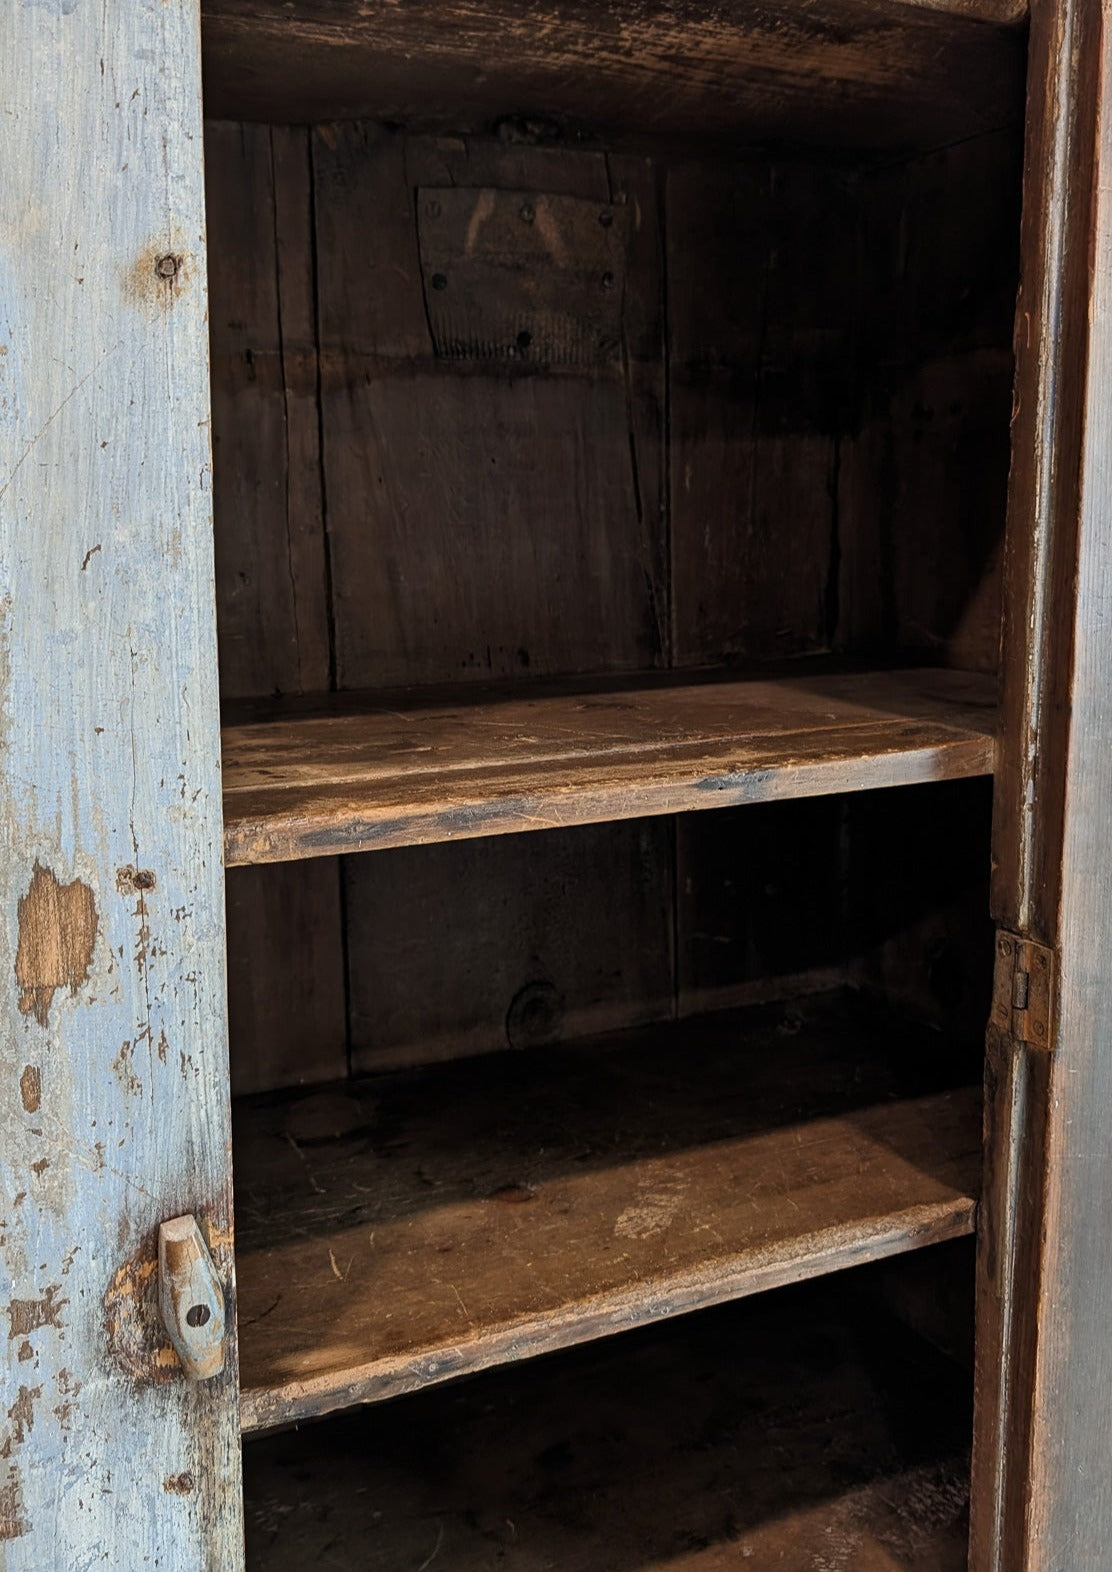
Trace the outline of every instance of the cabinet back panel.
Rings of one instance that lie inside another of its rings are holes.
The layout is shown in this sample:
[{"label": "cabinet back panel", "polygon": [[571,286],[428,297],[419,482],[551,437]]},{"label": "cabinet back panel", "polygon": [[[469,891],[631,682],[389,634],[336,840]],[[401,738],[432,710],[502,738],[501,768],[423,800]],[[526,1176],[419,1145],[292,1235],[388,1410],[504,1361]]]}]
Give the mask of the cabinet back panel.
[{"label": "cabinet back panel", "polygon": [[[212,122],[208,128],[217,556],[223,692],[229,697],[588,671],[627,671],[838,652],[994,669],[999,625],[999,551],[1006,483],[1019,170],[1009,136],[993,134],[886,167],[756,154],[630,152],[464,136],[412,136],[364,122],[301,128]],[[336,1075],[342,1044],[366,1065],[505,1042],[507,1003],[530,982],[520,927],[540,851],[533,837],[507,837],[497,850],[449,848],[232,877],[232,993],[240,1090]],[[558,939],[563,1031],[642,1022],[654,1013],[830,979],[850,959],[846,947],[725,964],[683,891],[715,885],[722,864],[711,817],[704,826],[599,829],[559,853],[568,927],[592,909],[659,958],[604,966],[582,934]],[[618,342],[599,346],[591,301],[574,354],[538,361],[479,341],[523,276],[549,319],[582,313],[584,263],[529,276],[534,233],[478,256],[496,281],[467,271],[483,247],[481,221],[508,193],[520,193],[522,211],[576,199],[616,218],[626,242],[616,274]],[[465,189],[478,215],[443,293],[478,275],[474,334],[445,353],[419,202]],[[416,937],[382,930],[408,909],[416,877],[424,913],[456,911],[466,857],[476,861],[489,988],[476,989],[473,950],[448,943],[441,961],[384,962]],[[376,1017],[423,976],[437,977],[423,1017]],[[610,867],[628,836],[641,839],[636,887]],[[817,843],[825,807],[803,805],[798,822]],[[662,943],[658,914],[674,901],[675,944]],[[741,954],[747,922],[737,916],[725,952]],[[337,983],[337,933],[347,944],[346,977]]]}]

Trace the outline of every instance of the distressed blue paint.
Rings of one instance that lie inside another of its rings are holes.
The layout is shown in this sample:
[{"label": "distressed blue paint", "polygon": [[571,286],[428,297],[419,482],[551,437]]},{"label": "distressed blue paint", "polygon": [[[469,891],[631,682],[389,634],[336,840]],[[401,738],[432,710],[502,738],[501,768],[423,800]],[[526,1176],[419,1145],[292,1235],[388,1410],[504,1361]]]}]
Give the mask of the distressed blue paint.
[{"label": "distressed blue paint", "polygon": [[[154,1321],[156,1225],[185,1210],[204,1220],[226,1291],[232,1290],[217,700],[213,598],[198,17],[194,0],[9,0],[0,9],[0,869],[0,1452],[0,1570],[114,1568],[233,1572],[242,1562],[234,1338],[225,1375],[201,1386],[185,1382]],[[38,925],[20,950],[19,902],[30,892],[36,863],[63,887],[79,880],[73,913],[97,912],[89,956],[39,901]],[[173,281],[158,277],[157,258],[170,252],[183,260]],[[44,984],[29,1005],[27,968]],[[192,1491],[163,1487],[189,1474]]]}]

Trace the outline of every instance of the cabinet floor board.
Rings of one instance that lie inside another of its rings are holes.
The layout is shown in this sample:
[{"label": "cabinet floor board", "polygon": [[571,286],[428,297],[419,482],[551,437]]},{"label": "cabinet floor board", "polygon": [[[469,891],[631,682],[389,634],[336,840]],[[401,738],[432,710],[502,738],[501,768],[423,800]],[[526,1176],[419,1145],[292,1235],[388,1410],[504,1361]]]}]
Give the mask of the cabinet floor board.
[{"label": "cabinet floor board", "polygon": [[252,1571],[416,1572],[423,1567],[464,1572],[713,1572],[965,1572],[970,1384],[963,1371],[878,1310],[845,1278],[723,1308],[534,1362],[527,1370],[499,1372],[305,1429],[253,1440],[245,1447],[248,1564]]},{"label": "cabinet floor board", "polygon": [[242,1101],[236,1113],[237,1249],[243,1429],[250,1431],[413,1390],[459,1375],[971,1232],[980,1167],[980,1090],[953,1087],[957,1062],[938,1034],[913,1027],[848,992],[783,1006],[738,1011],[526,1052],[500,1054],[374,1077],[342,1087]]},{"label": "cabinet floor board", "polygon": [[335,699],[242,707],[223,732],[226,863],[270,863],[315,856],[990,774],[994,763],[994,682],[980,673],[923,670],[722,680],[684,676],[569,683],[433,694],[401,691],[371,698],[345,694]]}]

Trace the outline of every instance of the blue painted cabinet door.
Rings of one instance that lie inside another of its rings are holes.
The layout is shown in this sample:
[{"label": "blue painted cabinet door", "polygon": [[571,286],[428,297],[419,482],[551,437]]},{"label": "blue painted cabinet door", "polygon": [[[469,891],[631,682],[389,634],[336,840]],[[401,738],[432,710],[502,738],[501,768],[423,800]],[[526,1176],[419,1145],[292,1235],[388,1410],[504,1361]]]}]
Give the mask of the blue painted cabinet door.
[{"label": "blue painted cabinet door", "polygon": [[[0,976],[0,1567],[5,1572],[79,1572],[86,1568],[236,1571],[242,1557],[231,1213],[217,678],[213,581],[199,31],[197,0],[4,0],[0,13],[0,863],[3,873]],[[186,1380],[157,1313],[157,1227],[163,1219],[194,1212],[209,1243],[231,1309],[225,1373],[206,1383]]]}]

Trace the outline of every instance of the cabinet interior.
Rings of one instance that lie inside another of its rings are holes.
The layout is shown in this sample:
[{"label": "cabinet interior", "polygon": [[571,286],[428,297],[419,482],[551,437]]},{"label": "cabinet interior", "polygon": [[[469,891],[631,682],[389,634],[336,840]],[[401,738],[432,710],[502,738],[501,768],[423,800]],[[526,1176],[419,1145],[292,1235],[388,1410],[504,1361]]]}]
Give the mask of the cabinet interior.
[{"label": "cabinet interior", "polygon": [[[861,0],[824,9],[638,5],[635,20],[573,2],[525,12],[423,2],[370,18],[330,0],[272,10],[251,0],[210,0],[204,13],[217,598],[221,664],[242,1414],[248,1434],[369,1402],[368,1412],[247,1447],[256,1564],[281,1568],[323,1521],[381,1568],[419,1566],[444,1528],[458,1566],[482,1565],[491,1535],[511,1567],[712,1564],[727,1541],[818,1569],[823,1526],[859,1515],[861,1567],[958,1568],[969,1422],[966,1374],[902,1330],[863,1340],[857,1322],[898,1313],[947,1345],[966,1345],[980,1148],[981,1041],[992,987],[988,882],[1021,170],[1023,19],[995,1],[974,13]],[[761,1456],[747,1499],[670,1519],[646,1482],[676,1466],[690,1498]],[[903,1461],[953,1506],[930,1528],[893,1528],[884,1490]],[[851,1408],[865,1413],[842,1458],[824,1455],[817,1434]],[[894,1414],[892,1382],[922,1416],[921,1434]],[[292,1535],[271,1532],[293,1471]],[[597,1412],[579,1449],[576,1403]],[[627,1524],[626,1560],[605,1553]]]}]

